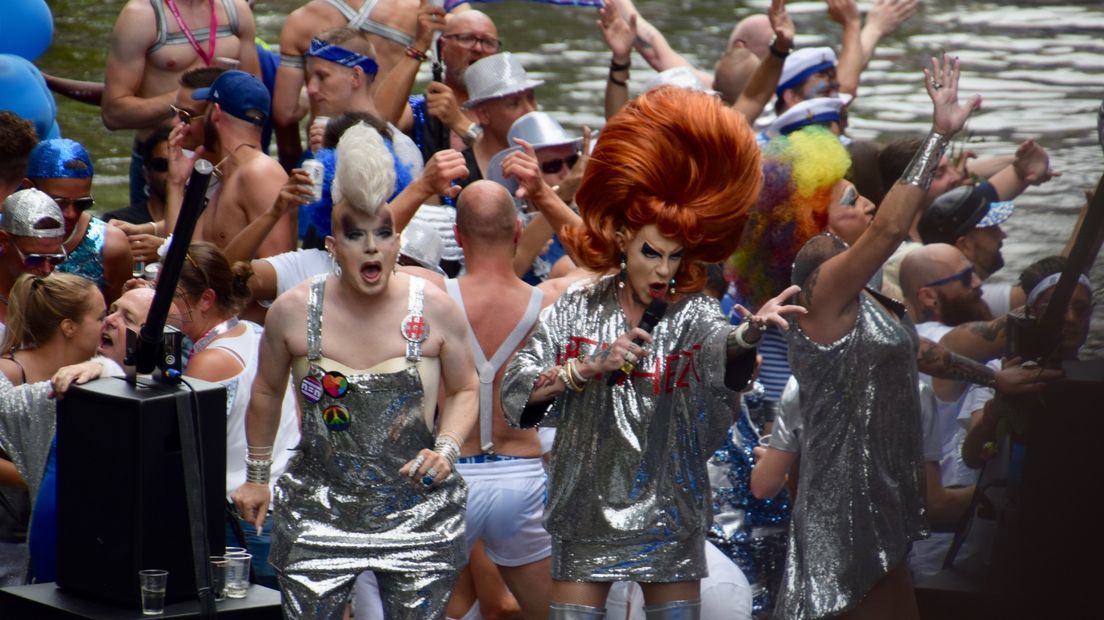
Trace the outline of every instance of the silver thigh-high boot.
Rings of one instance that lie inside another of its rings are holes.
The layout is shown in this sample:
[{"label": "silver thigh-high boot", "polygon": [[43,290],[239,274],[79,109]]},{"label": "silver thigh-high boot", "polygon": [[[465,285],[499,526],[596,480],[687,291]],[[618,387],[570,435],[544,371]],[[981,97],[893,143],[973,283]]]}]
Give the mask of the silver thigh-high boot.
[{"label": "silver thigh-high boot", "polygon": [[604,620],[606,617],[606,609],[593,607],[587,605],[551,602],[549,608],[548,620]]},{"label": "silver thigh-high boot", "polygon": [[701,606],[701,599],[696,600],[687,600],[675,601],[653,605],[648,605],[644,607],[646,620],[700,620]]}]

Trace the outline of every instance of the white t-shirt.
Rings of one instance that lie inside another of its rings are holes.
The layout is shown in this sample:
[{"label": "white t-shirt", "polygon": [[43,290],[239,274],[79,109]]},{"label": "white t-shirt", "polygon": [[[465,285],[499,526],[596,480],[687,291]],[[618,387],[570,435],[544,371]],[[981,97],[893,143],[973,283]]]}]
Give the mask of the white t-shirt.
[{"label": "white t-shirt", "polygon": [[1006,315],[1011,309],[1011,293],[1013,286],[1011,283],[984,283],[982,286],[982,300],[988,305],[993,317],[998,317]]},{"label": "white t-shirt", "polygon": [[272,266],[276,273],[276,298],[303,281],[321,273],[325,273],[331,270],[332,264],[331,259],[328,253],[319,249],[304,249],[279,254],[259,259],[269,262]]}]

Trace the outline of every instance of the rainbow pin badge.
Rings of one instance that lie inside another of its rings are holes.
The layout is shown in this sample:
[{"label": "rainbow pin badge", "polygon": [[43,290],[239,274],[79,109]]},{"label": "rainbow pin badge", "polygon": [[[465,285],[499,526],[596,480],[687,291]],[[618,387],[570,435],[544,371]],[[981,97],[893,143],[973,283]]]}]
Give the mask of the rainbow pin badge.
[{"label": "rainbow pin badge", "polygon": [[335,404],[328,407],[322,412],[323,421],[328,429],[333,432],[339,432],[347,430],[351,423],[351,414],[344,406]]},{"label": "rainbow pin badge", "polygon": [[329,371],[322,378],[321,385],[326,394],[333,398],[341,398],[348,392],[349,386],[348,380],[342,373],[335,371]]}]

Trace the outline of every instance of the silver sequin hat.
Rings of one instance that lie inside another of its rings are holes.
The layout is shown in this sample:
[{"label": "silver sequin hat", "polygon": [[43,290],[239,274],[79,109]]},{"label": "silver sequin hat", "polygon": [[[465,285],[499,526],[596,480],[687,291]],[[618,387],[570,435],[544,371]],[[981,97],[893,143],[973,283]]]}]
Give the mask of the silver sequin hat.
[{"label": "silver sequin hat", "polygon": [[0,228],[13,236],[35,238],[53,238],[65,236],[64,218],[60,208],[50,196],[39,190],[31,188],[15,192],[3,201],[3,212],[0,216]]},{"label": "silver sequin hat", "polygon": [[536,151],[542,148],[575,144],[576,148],[581,148],[582,138],[569,135],[563,127],[551,116],[545,112],[535,111],[526,114],[516,120],[509,129],[507,139],[508,145],[515,145],[515,137],[530,143]]},{"label": "silver sequin hat", "polygon": [[501,52],[479,60],[469,66],[464,77],[470,98],[463,105],[463,109],[469,109],[485,101],[526,91],[543,84],[543,80],[531,80],[519,61],[510,52]]},{"label": "silver sequin hat", "polygon": [[443,250],[443,243],[437,231],[429,225],[419,222],[410,222],[403,231],[400,238],[400,254],[416,262],[422,267],[441,274],[446,275],[440,266]]}]

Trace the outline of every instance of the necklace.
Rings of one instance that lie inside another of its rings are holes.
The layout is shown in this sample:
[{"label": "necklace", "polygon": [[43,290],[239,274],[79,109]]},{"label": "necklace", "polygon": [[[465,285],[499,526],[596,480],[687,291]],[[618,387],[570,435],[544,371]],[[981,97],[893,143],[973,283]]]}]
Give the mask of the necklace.
[{"label": "necklace", "polygon": [[233,316],[217,324],[204,333],[193,345],[192,356],[206,349],[213,340],[226,333],[238,326],[239,320],[237,316]]},{"label": "necklace", "polygon": [[259,151],[259,146],[247,143],[241,143],[236,147],[213,167],[214,168],[215,176],[220,179],[224,176],[221,166],[228,160],[234,157],[237,151],[244,147],[248,147]]},{"label": "necklace", "polygon": [[208,35],[208,50],[205,52],[199,44],[191,30],[187,24],[183,19],[175,0],[165,0],[165,2],[184,35],[197,54],[204,62],[206,66],[211,66],[213,62],[217,35],[216,32],[218,23],[214,0],[208,0],[210,11],[210,23]]}]

